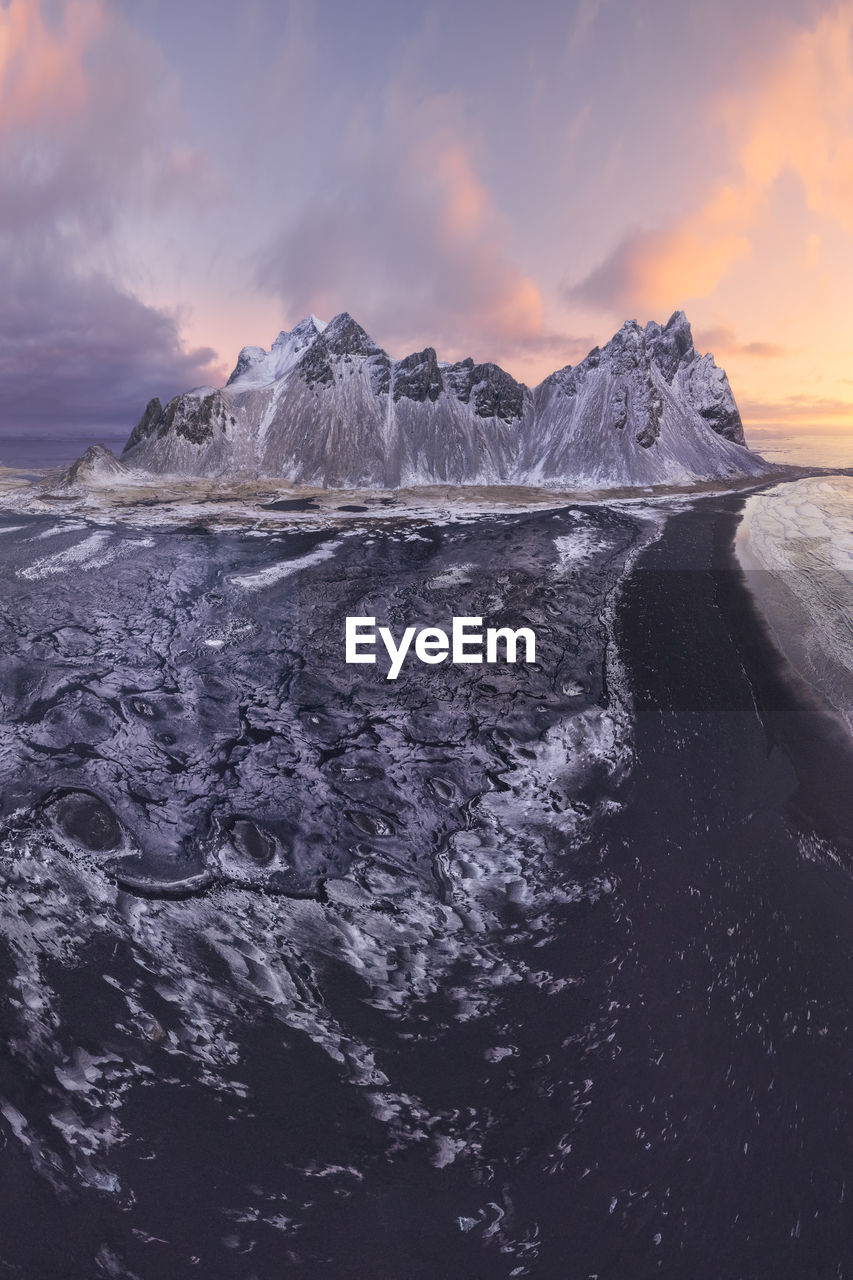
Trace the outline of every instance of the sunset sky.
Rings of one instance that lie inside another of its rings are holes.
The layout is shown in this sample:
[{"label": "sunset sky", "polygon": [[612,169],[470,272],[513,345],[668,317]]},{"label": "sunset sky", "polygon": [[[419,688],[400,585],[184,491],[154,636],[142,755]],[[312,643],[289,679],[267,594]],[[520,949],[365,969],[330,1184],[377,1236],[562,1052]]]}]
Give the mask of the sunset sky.
[{"label": "sunset sky", "polygon": [[530,384],[604,342],[626,318],[665,320],[677,307],[688,311],[697,344],[727,368],[747,425],[793,424],[853,429],[853,5],[784,0],[576,0],[422,0],[242,0],[6,0],[0,4],[0,427],[5,432],[129,429],[152,394],[163,398],[201,382],[223,383],[242,344],[264,345],[311,310],[324,318],[346,308],[396,357],[430,343],[445,357],[493,358]]}]

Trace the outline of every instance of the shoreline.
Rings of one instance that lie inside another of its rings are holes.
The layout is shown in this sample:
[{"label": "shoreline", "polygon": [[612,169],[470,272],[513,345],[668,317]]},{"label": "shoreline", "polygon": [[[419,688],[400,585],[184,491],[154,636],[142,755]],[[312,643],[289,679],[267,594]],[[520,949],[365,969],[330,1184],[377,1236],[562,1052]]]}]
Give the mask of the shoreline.
[{"label": "shoreline", "polygon": [[517,514],[537,510],[559,509],[567,505],[638,505],[665,502],[689,502],[705,497],[757,492],[774,485],[827,474],[849,474],[843,469],[813,468],[782,465],[763,475],[699,481],[687,485],[627,486],[609,489],[541,488],[518,485],[436,485],[386,490],[358,488],[328,489],[296,484],[270,477],[194,478],[143,473],[70,485],[64,479],[65,471],[54,467],[40,473],[0,467],[0,511],[18,515],[72,515],[99,524],[109,522],[177,528],[183,525],[205,523],[210,529],[267,531],[296,526],[304,528],[404,518],[427,520],[444,517],[465,520],[498,513]]},{"label": "shoreline", "polygon": [[[804,645],[785,644],[780,636],[780,599],[777,594],[771,611],[770,572],[749,567],[741,557],[737,536],[743,520],[744,499],[733,499],[719,517],[715,537],[713,564],[721,610],[728,624],[756,698],[757,711],[768,733],[768,750],[776,743],[783,749],[796,773],[799,788],[791,800],[794,816],[805,820],[821,835],[838,845],[846,864],[853,867],[853,796],[848,781],[853,772],[853,733],[844,715],[830,700],[825,691],[811,679],[794,655],[806,653]],[[799,602],[777,581],[772,587],[785,593],[784,607],[790,606],[794,618],[807,616]],[[796,622],[785,636],[795,636]]]}]

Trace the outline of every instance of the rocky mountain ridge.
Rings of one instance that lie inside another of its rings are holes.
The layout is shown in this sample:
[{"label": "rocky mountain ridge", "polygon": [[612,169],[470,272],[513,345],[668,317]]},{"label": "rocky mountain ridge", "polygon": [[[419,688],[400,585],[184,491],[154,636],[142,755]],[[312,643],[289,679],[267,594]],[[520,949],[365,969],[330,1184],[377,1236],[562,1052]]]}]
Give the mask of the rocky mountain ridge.
[{"label": "rocky mountain ridge", "polygon": [[697,353],[685,313],[677,311],[666,324],[627,322],[603,348],[594,348],[580,364],[559,369],[532,390],[493,363],[442,362],[432,346],[394,361],[347,312],[324,324],[311,316],[277,337],[270,349],[244,347],[225,388],[200,387],[173,399],[165,406],[152,399],[127,442],[121,462],[134,469],[190,476],[268,476],[317,486],[391,488],[424,484],[536,484],[544,487],[650,485],[762,473],[768,464],[746,447],[741,419],[727,378],[711,356]]}]

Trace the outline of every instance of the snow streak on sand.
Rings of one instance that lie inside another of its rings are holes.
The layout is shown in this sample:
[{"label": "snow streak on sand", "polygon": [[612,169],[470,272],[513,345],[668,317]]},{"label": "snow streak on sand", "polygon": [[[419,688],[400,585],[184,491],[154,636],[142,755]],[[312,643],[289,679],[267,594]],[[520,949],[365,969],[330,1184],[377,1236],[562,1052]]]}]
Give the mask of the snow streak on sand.
[{"label": "snow streak on sand", "polygon": [[[757,588],[757,594],[784,651],[827,695],[853,727],[853,477],[839,475],[808,479],[776,487],[748,498],[737,542],[738,556]],[[796,609],[786,612],[780,606],[779,587],[791,594]],[[772,576],[763,590],[755,571]]]},{"label": "snow streak on sand", "polygon": [[340,543],[333,543],[324,545],[305,555],[294,559],[284,560],[265,567],[253,573],[235,576],[230,580],[233,584],[248,590],[262,589],[273,585],[283,579],[308,567],[332,558],[338,549]]},{"label": "snow streak on sand", "polygon": [[38,559],[34,563],[19,570],[19,576],[28,580],[38,580],[46,577],[68,573],[71,569],[90,570],[104,567],[120,557],[136,549],[152,546],[152,540],[148,538],[117,540],[108,532],[99,531],[55,554]]}]

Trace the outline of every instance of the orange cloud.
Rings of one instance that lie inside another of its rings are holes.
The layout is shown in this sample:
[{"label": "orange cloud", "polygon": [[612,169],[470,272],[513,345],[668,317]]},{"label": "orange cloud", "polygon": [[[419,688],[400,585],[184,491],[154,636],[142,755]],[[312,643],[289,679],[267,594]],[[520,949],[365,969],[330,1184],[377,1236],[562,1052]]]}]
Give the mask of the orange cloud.
[{"label": "orange cloud", "polygon": [[853,4],[844,4],[820,20],[814,30],[796,36],[753,98],[737,98],[723,106],[733,136],[746,133],[737,155],[744,175],[744,183],[767,189],[783,172],[795,173],[802,182],[810,210],[828,214],[853,231],[853,68],[849,57],[853,35]]},{"label": "orange cloud", "polygon": [[471,354],[472,337],[478,344],[477,357],[500,359],[512,351],[529,360],[540,342],[550,343],[543,326],[543,300],[539,288],[514,260],[509,243],[510,228],[478,171],[474,145],[460,137],[456,104],[440,97],[415,101],[398,85],[390,92],[381,129],[365,118],[351,129],[350,148],[355,163],[336,169],[333,185],[309,199],[305,215],[264,253],[257,276],[266,288],[277,288],[292,320],[310,311],[328,315],[350,309],[380,341],[390,341],[401,352],[432,341],[448,356]]},{"label": "orange cloud", "polygon": [[726,326],[706,327],[694,327],[694,338],[697,349],[711,351],[719,356],[740,355],[752,356],[762,359],[777,359],[789,354],[788,349],[782,345],[762,340],[754,340],[746,342],[739,340],[733,330]]},{"label": "orange cloud", "polygon": [[[600,304],[652,312],[711,295],[734,266],[748,259],[774,184],[784,175],[795,175],[802,187],[808,209],[853,232],[853,69],[850,52],[853,35],[853,4],[845,3],[821,18],[813,29],[794,34],[756,86],[721,97],[710,114],[715,126],[724,127],[730,142],[730,175],[713,187],[702,205],[678,222],[657,232],[641,231],[630,236],[573,291],[575,296]],[[807,260],[816,260],[820,240],[812,235],[802,251]]]}]

